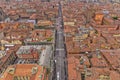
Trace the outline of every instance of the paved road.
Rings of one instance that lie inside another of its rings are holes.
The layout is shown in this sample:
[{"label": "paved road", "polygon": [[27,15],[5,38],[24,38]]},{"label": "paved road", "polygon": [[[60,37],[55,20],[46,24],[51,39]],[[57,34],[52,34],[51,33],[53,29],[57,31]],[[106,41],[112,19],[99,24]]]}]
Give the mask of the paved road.
[{"label": "paved road", "polygon": [[46,50],[43,50],[43,51],[40,56],[39,65],[46,66],[44,67],[50,68],[50,60],[52,53],[52,46],[46,46]]},{"label": "paved road", "polygon": [[53,76],[55,76],[53,80],[67,80],[67,75],[66,64],[67,66],[66,61],[66,52],[64,44],[64,36],[63,27],[64,29],[62,22],[63,24],[62,15],[62,10],[60,2],[59,4],[58,17],[56,21],[57,25],[56,38],[56,43],[55,58],[55,75]]}]

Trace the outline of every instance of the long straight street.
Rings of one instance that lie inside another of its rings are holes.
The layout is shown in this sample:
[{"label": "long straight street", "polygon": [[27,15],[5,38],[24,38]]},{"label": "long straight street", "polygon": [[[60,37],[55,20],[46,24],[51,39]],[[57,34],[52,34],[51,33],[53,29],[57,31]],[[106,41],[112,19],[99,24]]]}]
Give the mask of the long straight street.
[{"label": "long straight street", "polygon": [[64,27],[62,23],[63,22],[62,17],[62,8],[60,2],[59,4],[58,17],[56,21],[56,22],[58,25],[57,24],[56,38],[56,43],[55,58],[55,76],[54,74],[55,78],[52,80],[67,80],[67,73],[66,68],[67,70],[66,65],[66,52],[64,42],[64,34],[63,29]]}]

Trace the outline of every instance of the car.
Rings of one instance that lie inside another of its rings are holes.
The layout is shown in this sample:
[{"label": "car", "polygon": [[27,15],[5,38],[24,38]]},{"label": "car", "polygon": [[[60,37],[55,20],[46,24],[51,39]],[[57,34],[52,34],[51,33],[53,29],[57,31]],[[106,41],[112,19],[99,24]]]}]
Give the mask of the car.
[{"label": "car", "polygon": [[59,72],[57,72],[57,80],[59,80]]},{"label": "car", "polygon": [[56,64],[57,61],[58,60],[54,60]]}]

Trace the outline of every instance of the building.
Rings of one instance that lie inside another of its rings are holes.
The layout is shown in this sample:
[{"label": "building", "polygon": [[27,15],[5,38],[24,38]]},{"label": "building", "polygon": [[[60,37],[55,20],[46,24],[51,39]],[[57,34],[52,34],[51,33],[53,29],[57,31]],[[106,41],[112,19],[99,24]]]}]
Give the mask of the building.
[{"label": "building", "polygon": [[38,29],[34,30],[33,30],[31,34],[29,34],[28,38],[27,38],[24,40],[25,44],[36,44],[49,43],[53,43],[54,39],[54,32],[55,34],[54,30]]},{"label": "building", "polygon": [[47,80],[47,75],[46,77],[47,73],[46,75],[46,69],[41,66],[40,66],[36,64],[16,64],[18,65],[13,65],[8,67],[2,76],[0,80]]},{"label": "building", "polygon": [[13,64],[17,57],[14,51],[12,50],[8,50],[10,51],[0,51],[0,77],[1,75],[6,69],[9,65]]},{"label": "building", "polygon": [[0,21],[1,21],[5,20],[6,16],[6,15],[0,6]]},{"label": "building", "polygon": [[52,46],[50,45],[28,45],[24,46],[21,46],[17,52],[16,53],[16,54],[18,58],[18,60],[14,63],[17,64],[21,64],[28,63],[26,64],[30,63],[34,64],[37,63],[38,64],[49,68],[51,63],[51,59],[53,52]]},{"label": "building", "polygon": [[16,53],[18,57],[18,58],[27,59],[33,59],[38,60],[39,58],[40,53],[42,46],[35,46],[29,45],[31,46],[21,46],[17,52]]},{"label": "building", "polygon": [[106,61],[108,61],[109,64],[111,69],[116,70],[119,72],[120,72],[119,70],[120,66],[119,61],[120,63],[119,57],[120,59],[120,54],[119,53],[120,49],[115,49],[117,50],[101,50],[104,57],[105,57]]}]

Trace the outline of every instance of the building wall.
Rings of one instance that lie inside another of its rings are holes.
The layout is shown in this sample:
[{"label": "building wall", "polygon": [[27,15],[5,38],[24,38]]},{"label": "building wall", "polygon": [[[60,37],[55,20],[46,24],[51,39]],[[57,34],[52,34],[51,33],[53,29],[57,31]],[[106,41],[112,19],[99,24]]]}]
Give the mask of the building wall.
[{"label": "building wall", "polygon": [[7,56],[5,62],[1,62],[4,63],[0,65],[0,74],[4,72],[4,71],[9,65],[13,64],[13,63],[16,59],[17,57],[13,51],[12,53],[8,53],[10,54],[8,58]]},{"label": "building wall", "polygon": [[6,17],[6,15],[3,11],[1,7],[0,10],[0,21],[4,20]]}]

